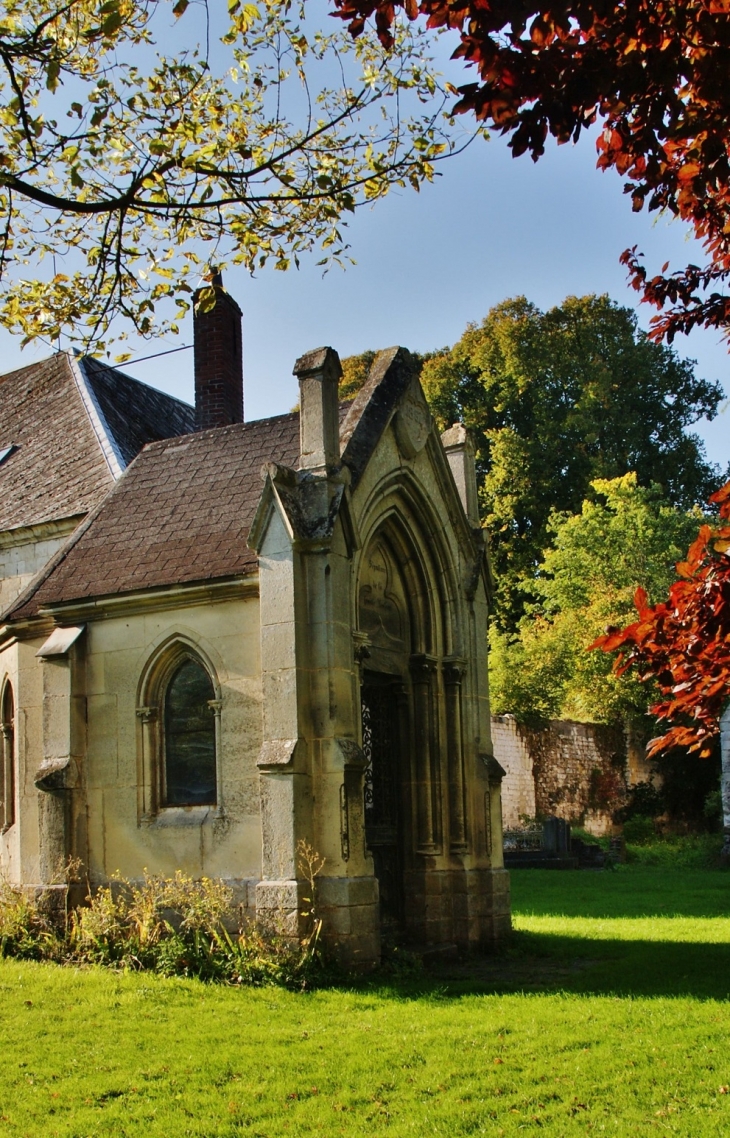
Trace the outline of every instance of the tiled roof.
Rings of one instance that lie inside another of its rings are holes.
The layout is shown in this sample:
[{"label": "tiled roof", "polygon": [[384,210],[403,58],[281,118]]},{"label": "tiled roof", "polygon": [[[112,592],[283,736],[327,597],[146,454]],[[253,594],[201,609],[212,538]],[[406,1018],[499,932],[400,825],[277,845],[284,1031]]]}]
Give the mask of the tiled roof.
[{"label": "tiled roof", "polygon": [[255,569],[257,556],[247,545],[247,537],[262,490],[261,467],[271,461],[294,467],[299,457],[299,417],[297,413],[220,428],[152,444],[143,450],[93,516],[85,522],[32,588],[19,598],[9,615],[14,619],[31,616],[44,605],[234,576]]},{"label": "tiled roof", "polygon": [[121,471],[147,441],[193,430],[193,409],[91,359],[76,361],[63,352],[51,357],[0,377],[0,450],[13,444],[16,449],[0,464],[0,531],[81,515],[92,509],[108,493]]}]

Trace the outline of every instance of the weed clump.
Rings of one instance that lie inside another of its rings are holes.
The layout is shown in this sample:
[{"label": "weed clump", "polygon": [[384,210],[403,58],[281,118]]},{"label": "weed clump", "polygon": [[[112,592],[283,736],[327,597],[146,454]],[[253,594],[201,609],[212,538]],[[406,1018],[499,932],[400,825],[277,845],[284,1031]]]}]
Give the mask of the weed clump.
[{"label": "weed clump", "polygon": [[721,842],[717,834],[705,833],[677,835],[658,832],[652,820],[638,817],[631,821],[637,824],[633,829],[627,821],[624,827],[626,846],[627,862],[638,866],[685,870],[703,870],[721,867]]},{"label": "weed clump", "polygon": [[30,892],[0,879],[0,956],[73,964],[100,965],[117,969],[154,972],[166,976],[179,976],[239,985],[276,984],[303,989],[311,986],[326,967],[320,948],[321,921],[316,911],[316,878],[324,863],[305,843],[300,843],[300,870],[310,886],[306,912],[302,915],[307,929],[303,937],[287,936],[282,913],[278,927],[263,932],[234,907],[233,893],[224,882],[210,878],[194,879],[178,871],[171,878],[145,872],[141,881],[131,881],[116,874],[109,885],[88,893],[83,904],[67,912],[49,904],[50,892]]},{"label": "weed clump", "polygon": [[0,955],[32,960],[59,960],[63,958],[64,936],[45,895],[31,894],[0,879]]}]

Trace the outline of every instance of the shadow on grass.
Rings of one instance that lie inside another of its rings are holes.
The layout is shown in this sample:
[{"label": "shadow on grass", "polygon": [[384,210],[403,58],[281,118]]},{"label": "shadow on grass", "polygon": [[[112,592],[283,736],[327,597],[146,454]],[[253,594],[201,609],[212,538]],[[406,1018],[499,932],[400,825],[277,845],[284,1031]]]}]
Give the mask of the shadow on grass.
[{"label": "shadow on grass", "polygon": [[[536,986],[547,981],[551,988],[558,982],[561,987],[574,992],[626,996],[690,996],[694,998],[727,1000],[730,996],[730,944],[683,941],[588,939],[533,932],[514,933],[514,945],[503,958],[507,969],[506,982],[511,983],[509,973],[513,968],[527,978],[533,973]],[[550,977],[551,967],[561,974]],[[546,969],[543,981],[540,976],[541,966]]]},{"label": "shadow on grass", "polygon": [[[530,915],[588,919],[584,937],[574,929],[514,932],[508,948],[498,954],[432,961],[420,974],[406,975],[406,968],[392,982],[382,974],[374,982],[403,997],[414,994],[456,998],[468,994],[565,991],[573,993],[623,997],[687,997],[730,1000],[730,943],[716,943],[716,936],[703,942],[701,920],[730,916],[730,878],[726,872],[656,867],[621,867],[615,872],[520,870],[511,872],[513,914],[520,916]],[[666,935],[668,918],[675,916],[697,921],[694,940],[650,939],[652,917],[662,922]],[[601,919],[616,920],[648,919],[648,926],[637,930],[637,939],[599,938],[594,922]]]},{"label": "shadow on grass", "polygon": [[429,964],[424,970],[388,976],[385,971],[372,978],[368,985],[377,987],[382,994],[400,998],[432,996],[442,999],[458,999],[468,995],[565,992],[623,998],[642,997],[687,997],[703,1000],[730,1000],[730,944],[605,939],[599,940],[530,932],[515,932],[509,949],[499,954],[466,956],[457,960],[445,960]]}]

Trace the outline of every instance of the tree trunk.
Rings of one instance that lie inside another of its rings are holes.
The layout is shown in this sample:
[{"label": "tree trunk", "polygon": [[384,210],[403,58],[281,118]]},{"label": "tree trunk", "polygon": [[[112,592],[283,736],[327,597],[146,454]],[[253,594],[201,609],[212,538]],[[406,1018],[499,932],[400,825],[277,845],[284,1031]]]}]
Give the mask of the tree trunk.
[{"label": "tree trunk", "polygon": [[721,791],[724,837],[722,856],[730,861],[730,702],[726,707],[720,721],[721,731]]}]

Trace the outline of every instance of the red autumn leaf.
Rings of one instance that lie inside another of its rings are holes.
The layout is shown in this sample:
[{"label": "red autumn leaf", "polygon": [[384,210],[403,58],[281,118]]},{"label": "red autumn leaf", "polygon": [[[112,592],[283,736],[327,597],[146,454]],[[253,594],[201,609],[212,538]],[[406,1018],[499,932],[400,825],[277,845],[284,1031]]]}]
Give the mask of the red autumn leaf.
[{"label": "red autumn leaf", "polygon": [[461,88],[455,113],[470,113],[507,136],[514,155],[529,153],[535,161],[543,155],[548,134],[560,142],[575,140],[598,120],[601,130],[597,141],[599,168],[615,168],[623,178],[634,209],[664,210],[685,220],[706,252],[707,264],[669,272],[666,263],[659,275],[650,278],[635,249],[624,252],[630,283],[657,312],[651,323],[651,337],[669,340],[700,325],[730,331],[730,298],[721,291],[730,281],[730,88],[725,78],[730,72],[730,0],[647,0],[609,5],[600,0],[553,0],[545,5],[507,0],[332,0],[334,14],[344,20],[355,37],[372,17],[383,45],[391,49],[398,9],[404,9],[409,19],[424,18],[428,27],[450,29],[459,40],[453,57],[463,59],[474,79]]}]

